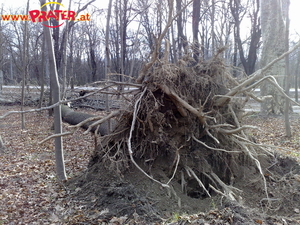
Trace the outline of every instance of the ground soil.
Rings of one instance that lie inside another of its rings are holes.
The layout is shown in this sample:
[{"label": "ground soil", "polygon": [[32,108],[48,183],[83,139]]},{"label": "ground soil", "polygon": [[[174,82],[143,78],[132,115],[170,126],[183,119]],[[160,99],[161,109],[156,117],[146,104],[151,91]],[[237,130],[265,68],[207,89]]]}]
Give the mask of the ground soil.
[{"label": "ground soil", "polygon": [[[194,189],[195,194],[189,196],[182,193],[179,179],[171,183],[176,194],[169,191],[165,188],[147,178],[133,166],[129,170],[122,178],[112,176],[112,172],[103,167],[96,165],[88,170],[84,175],[71,179],[68,183],[68,187],[74,190],[74,197],[85,203],[89,209],[100,210],[97,215],[90,215],[99,221],[108,222],[114,217],[120,217],[125,216],[125,223],[133,224],[139,222],[138,224],[143,224],[154,223],[159,224],[164,223],[169,224],[296,224],[300,222],[299,206],[300,198],[300,167],[296,160],[278,154],[273,158],[264,156],[260,158],[261,164],[264,169],[264,175],[267,181],[268,189],[269,203],[264,189],[262,186],[261,179],[253,164],[245,164],[243,168],[239,168],[244,172],[244,179],[235,180],[232,185],[240,190],[239,194],[238,201],[230,201],[217,194],[212,194],[212,197],[203,196],[202,194],[196,195],[199,186],[196,183]],[[152,168],[151,175],[163,183],[170,180],[163,171],[163,167]],[[160,162],[161,164],[168,163],[168,160]]]},{"label": "ground soil", "polygon": [[[213,192],[211,197],[206,196],[193,179],[188,180],[190,189],[186,193],[182,193],[180,182],[180,176],[175,176],[171,183],[173,190],[167,189],[144,176],[135,166],[131,165],[128,171],[120,177],[104,166],[98,163],[94,164],[84,174],[69,181],[67,186],[74,190],[74,198],[79,198],[81,202],[85,202],[85,207],[98,211],[86,217],[96,218],[98,222],[108,222],[117,221],[121,223],[136,224],[160,223],[171,224],[294,224],[299,223],[300,181],[300,167],[297,160],[281,154],[283,150],[295,143],[297,149],[297,141],[284,137],[282,128],[283,120],[279,117],[264,117],[255,115],[246,119],[247,124],[260,125],[273,129],[272,133],[276,141],[271,144],[268,132],[255,133],[249,133],[259,143],[278,145],[273,150],[269,149],[273,156],[260,152],[261,156],[257,156],[263,169],[263,173],[267,183],[267,194],[256,167],[251,160],[240,160],[236,161],[240,175],[232,180],[231,185],[237,189],[237,201],[231,201]],[[160,182],[166,183],[171,177],[166,170],[166,165],[170,163],[170,159],[161,157],[159,162],[154,163],[149,173]],[[292,115],[294,133],[298,131],[297,126],[299,122],[298,115]],[[194,157],[198,154],[206,154],[202,148]],[[241,166],[238,161],[244,162]],[[290,154],[289,150],[284,154]],[[299,152],[294,152],[295,156]],[[139,163],[142,168],[143,163]],[[147,166],[143,166],[146,171]]]},{"label": "ground soil", "polygon": [[[132,165],[124,175],[120,177],[101,165],[96,164],[88,169],[89,160],[93,152],[93,138],[89,135],[83,136],[81,129],[73,135],[65,138],[65,152],[67,172],[70,179],[64,183],[57,183],[55,179],[55,166],[52,141],[38,144],[41,140],[51,134],[52,118],[45,113],[36,113],[26,116],[27,130],[20,130],[19,114],[14,114],[1,121],[1,135],[7,147],[6,153],[0,155],[1,165],[0,185],[1,189],[0,224],[170,224],[300,224],[300,167],[297,161],[300,157],[299,146],[299,130],[300,124],[299,115],[292,115],[292,120],[294,135],[290,140],[284,136],[283,121],[281,117],[263,117],[256,115],[247,118],[246,122],[262,127],[260,132],[255,131],[251,134],[257,143],[273,144],[278,147],[273,149],[275,157],[267,156],[263,151],[259,157],[263,169],[264,176],[267,181],[269,200],[261,183],[261,178],[253,163],[245,161],[244,165],[240,166],[241,177],[232,180],[232,186],[240,190],[236,191],[238,201],[230,201],[218,194],[212,192],[212,197],[207,197],[200,192],[196,183],[190,196],[182,193],[178,175],[172,182],[174,191],[170,191],[146,177]],[[152,168],[151,174],[161,182],[166,182],[169,178],[160,166]],[[0,115],[8,111],[19,109],[15,106],[1,106]],[[163,160],[155,165],[162,165],[169,162]],[[64,129],[69,130],[68,125],[64,124]],[[90,113],[99,113],[89,110]]]}]

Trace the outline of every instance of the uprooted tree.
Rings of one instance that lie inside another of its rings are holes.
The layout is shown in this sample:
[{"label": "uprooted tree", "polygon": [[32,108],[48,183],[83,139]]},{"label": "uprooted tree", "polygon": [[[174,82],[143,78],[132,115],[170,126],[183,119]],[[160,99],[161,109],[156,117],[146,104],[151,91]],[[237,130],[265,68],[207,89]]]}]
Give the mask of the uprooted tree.
[{"label": "uprooted tree", "polygon": [[[63,106],[62,115],[64,120],[70,123],[75,127],[82,127],[94,133],[97,144],[89,166],[89,170],[84,174],[84,179],[91,173],[97,172],[97,179],[101,179],[105,170],[110,170],[110,180],[101,184],[105,189],[108,196],[114,194],[109,189],[114,174],[126,179],[127,175],[133,173],[138,177],[144,176],[160,185],[176,198],[179,207],[181,207],[181,196],[186,195],[192,198],[199,198],[203,199],[215,195],[219,195],[231,201],[239,200],[242,190],[240,186],[234,186],[238,182],[256,183],[264,193],[263,199],[270,203],[266,174],[265,162],[273,157],[273,152],[264,146],[258,143],[248,134],[248,130],[258,128],[242,124],[243,106],[250,97],[257,101],[261,102],[271,96],[256,97],[252,91],[264,81],[270,82],[283,96],[288,97],[277,83],[275,77],[264,73],[275,63],[300,46],[300,42],[292,49],[272,61],[263,68],[241,80],[234,79],[231,75],[230,70],[222,59],[223,49],[219,49],[211,60],[195,62],[192,56],[193,49],[186,49],[192,55],[186,55],[175,64],[169,63],[168,44],[167,40],[163,58],[158,59],[162,41],[173,20],[172,16],[172,8],[170,14],[167,25],[157,40],[157,44],[149,61],[141,71],[136,84],[123,84],[139,87],[123,100],[128,102],[125,107],[111,113],[105,117],[99,116],[95,117],[73,111]],[[94,92],[110,93],[109,87],[123,83],[106,81],[109,85]],[[109,122],[113,118],[117,123],[112,133],[108,132]],[[107,123],[105,132],[102,132],[102,123]],[[81,99],[93,93],[79,97]]]},{"label": "uprooted tree", "polygon": [[[251,98],[259,102],[266,100],[271,96],[256,97],[252,91],[263,82],[269,82],[284,96],[290,99],[278,84],[272,75],[264,75],[266,71],[278,61],[300,46],[300,42],[292,49],[272,61],[263,68],[241,80],[234,79],[221,57],[224,49],[219,49],[211,60],[195,62],[192,56],[188,55],[185,56],[175,64],[169,63],[168,42],[167,40],[164,55],[159,60],[159,53],[162,41],[173,20],[172,16],[172,7],[170,13],[166,27],[158,38],[156,47],[152,53],[150,61],[145,65],[136,81],[139,85],[139,92],[124,100],[129,102],[126,107],[110,114],[105,118],[90,117],[74,126],[79,127],[89,121],[88,130],[97,131],[97,127],[102,123],[114,117],[117,122],[116,127],[112,133],[103,136],[96,132],[97,145],[89,167],[91,172],[95,171],[101,173],[107,168],[125,179],[128,174],[137,172],[162,186],[175,196],[180,208],[181,202],[179,192],[194,198],[205,198],[217,194],[232,201],[238,200],[242,191],[233,185],[239,181],[243,181],[249,172],[255,176],[265,194],[265,199],[270,203],[265,172],[265,168],[261,164],[273,157],[273,152],[264,146],[259,144],[248,134],[248,130],[258,128],[241,123],[245,102]],[[188,51],[192,54],[193,48]]]},{"label": "uprooted tree", "polygon": [[[241,123],[244,103],[250,98],[260,101],[265,100],[255,96],[251,91],[264,81],[268,81],[285,96],[284,92],[272,76],[264,76],[263,72],[290,52],[284,54],[270,63],[264,68],[240,81],[233,79],[221,58],[222,48],[212,59],[206,62],[202,61],[193,66],[193,58],[188,57],[175,65],[170,63],[166,60],[154,60],[144,68],[138,80],[141,84],[139,91],[133,96],[127,107],[99,120],[99,116],[88,118],[89,130],[93,129],[114,116],[118,123],[115,130],[110,135],[102,136],[95,132],[98,142],[90,164],[90,168],[96,166],[109,168],[117,174],[124,177],[129,168],[136,168],[145,176],[166,188],[177,197],[180,206],[180,199],[177,195],[176,184],[180,183],[180,191],[191,197],[203,198],[209,197],[215,192],[233,201],[239,198],[240,190],[233,186],[236,180],[243,179],[249,167],[254,168],[255,172],[260,178],[267,200],[268,194],[264,169],[261,165],[261,160],[273,154],[266,147],[256,143],[246,132],[250,129],[258,129]],[[159,168],[160,172],[154,172],[153,168]],[[82,125],[87,121],[82,121],[77,127]],[[300,44],[298,43],[291,51],[297,48]]]},{"label": "uprooted tree", "polygon": [[[153,58],[142,70],[137,84],[128,84],[138,88],[123,100],[128,102],[125,107],[111,113],[107,116],[91,116],[84,114],[80,114],[81,119],[77,120],[79,114],[63,106],[63,111],[62,115],[65,121],[76,125],[72,127],[81,127],[94,132],[97,145],[89,165],[89,169],[84,175],[84,181],[92,172],[99,180],[107,170],[111,171],[108,181],[101,183],[100,188],[105,189],[107,197],[114,194],[109,187],[116,174],[125,179],[128,175],[134,173],[136,177],[147,177],[167,190],[177,201],[180,209],[182,195],[203,199],[219,195],[231,201],[239,200],[243,190],[240,186],[234,186],[237,182],[256,183],[264,193],[263,201],[271,204],[274,199],[269,198],[267,179],[270,168],[275,165],[273,152],[264,146],[258,143],[248,134],[248,130],[258,128],[252,126],[244,125],[241,121],[243,114],[243,106],[247,99],[252,98],[258,101],[263,101],[264,97],[258,98],[251,92],[264,81],[269,81],[283,95],[288,98],[281,87],[277,84],[275,78],[271,76],[264,76],[264,72],[278,61],[300,46],[300,41],[293,49],[270,62],[267,66],[242,80],[234,79],[221,57],[223,49],[219,50],[212,59],[195,63],[192,57],[186,56],[175,65],[168,61],[168,52],[165,52],[165,57],[158,60],[157,55],[153,54]],[[113,118],[117,123],[114,130],[110,133],[101,131],[101,124]],[[108,88],[123,83],[107,81],[108,85],[94,92],[112,93]],[[2,118],[13,112],[9,112],[0,117]],[[94,93],[79,97],[81,99]],[[46,107],[38,110],[50,109]]]}]

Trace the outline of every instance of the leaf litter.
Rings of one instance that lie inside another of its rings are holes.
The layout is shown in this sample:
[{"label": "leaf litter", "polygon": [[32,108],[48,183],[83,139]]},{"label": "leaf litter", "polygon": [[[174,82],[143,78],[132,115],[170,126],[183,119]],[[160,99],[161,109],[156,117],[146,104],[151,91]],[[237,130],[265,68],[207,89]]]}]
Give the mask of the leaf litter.
[{"label": "leaf litter", "polygon": [[[82,191],[80,187],[76,188],[71,195],[69,189],[62,183],[56,182],[54,146],[51,140],[39,145],[40,141],[51,134],[52,118],[48,116],[46,111],[41,113],[33,113],[26,115],[26,130],[21,130],[20,115],[16,114],[10,115],[0,122],[0,134],[4,140],[7,148],[5,153],[0,155],[0,202],[0,224],[124,224],[143,224],[144,222],[139,223],[140,218],[138,214],[134,214],[134,218],[130,220],[126,215],[120,217],[112,216],[107,219],[98,219],[103,215],[109,214],[109,210],[105,208],[98,208],[88,207],[87,201],[91,204],[98,199],[90,196],[84,201],[71,196]],[[293,137],[289,139],[285,137],[283,119],[279,117],[270,117],[266,118],[256,115],[247,118],[247,124],[252,124],[260,127],[262,131],[253,131],[252,136],[259,143],[278,146],[277,150],[286,155],[291,156],[300,161],[300,122],[299,115],[292,115],[292,123]],[[94,148],[94,141],[92,135],[85,135],[79,130],[71,136],[64,137],[64,146],[67,177],[74,177],[86,170]],[[191,215],[180,215],[169,213],[169,219],[164,223],[173,224],[209,224],[214,220],[213,224],[232,224],[234,213],[230,208],[226,207],[220,210],[215,209],[208,212]],[[274,224],[292,224],[300,221],[299,207],[294,208],[295,221],[290,222],[283,219],[273,220]],[[11,110],[19,110],[16,106],[0,107],[1,114]],[[255,224],[267,224],[260,218],[252,218]],[[295,175],[294,182],[300,182],[300,177]],[[64,130],[68,131],[68,126],[64,124]],[[290,182],[284,179],[280,182]]]}]

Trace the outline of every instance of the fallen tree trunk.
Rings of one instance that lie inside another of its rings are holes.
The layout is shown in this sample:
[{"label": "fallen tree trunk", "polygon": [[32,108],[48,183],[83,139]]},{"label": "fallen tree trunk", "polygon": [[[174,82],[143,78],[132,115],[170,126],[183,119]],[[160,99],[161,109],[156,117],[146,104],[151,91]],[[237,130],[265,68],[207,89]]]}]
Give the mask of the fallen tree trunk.
[{"label": "fallen tree trunk", "polygon": [[[87,114],[89,113],[84,113],[72,110],[72,109],[65,105],[62,105],[61,110],[62,117],[63,121],[68,123],[71,125],[76,125],[85,120],[91,118],[95,117],[95,115]],[[98,133],[102,135],[106,135],[110,133],[109,124],[109,123],[110,122],[106,121],[101,124],[100,123],[100,127],[96,126],[93,127],[89,130],[94,133],[98,128]],[[90,121],[81,125],[82,128],[86,130],[88,130],[90,125],[91,125],[95,122],[94,121]],[[111,127],[112,131],[115,127],[115,123],[113,119],[111,123]]]},{"label": "fallen tree trunk", "polygon": [[12,101],[8,99],[0,98],[0,105],[11,105],[16,104],[16,101]]}]

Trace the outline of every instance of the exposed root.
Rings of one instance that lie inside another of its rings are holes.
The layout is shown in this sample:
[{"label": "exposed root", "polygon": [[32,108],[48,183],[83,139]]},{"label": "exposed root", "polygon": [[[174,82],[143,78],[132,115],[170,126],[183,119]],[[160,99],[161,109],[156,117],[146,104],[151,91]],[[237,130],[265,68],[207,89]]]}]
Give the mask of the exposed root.
[{"label": "exposed root", "polygon": [[241,153],[241,151],[231,151],[223,149],[211,147],[206,144],[205,143],[201,141],[194,137],[196,136],[192,135],[193,140],[197,141],[196,142],[201,144],[207,148],[215,151],[220,151],[230,153]]},{"label": "exposed root", "polygon": [[134,107],[133,115],[133,119],[131,124],[131,128],[129,132],[129,135],[127,143],[128,147],[128,150],[131,161],[136,167],[139,170],[147,177],[157,183],[164,187],[169,188],[171,187],[167,184],[165,184],[153,178],[142,169],[136,162],[133,156],[133,152],[131,144],[132,134],[135,127],[136,117],[137,119],[137,114],[139,110],[140,106],[140,102],[143,96],[147,90],[147,88],[145,88],[143,92],[142,92],[140,96],[137,100]]},{"label": "exposed root", "polygon": [[238,128],[230,130],[226,130],[222,128],[219,128],[218,131],[225,134],[230,135],[234,134],[239,133],[243,130],[250,129],[248,128],[254,129],[258,129],[258,127],[254,126],[244,125],[246,126],[242,126]]},{"label": "exposed root", "polygon": [[202,112],[196,109],[189,104],[178,96],[175,92],[165,85],[160,85],[160,84],[158,85],[162,91],[168,95],[176,106],[178,110],[183,117],[187,117],[187,113],[182,109],[185,108],[198,117],[200,122],[202,125],[205,124],[205,118]]},{"label": "exposed root", "polygon": [[67,135],[71,135],[75,132],[63,132],[65,133],[56,134],[49,136],[38,143],[38,144],[42,144],[47,141],[54,138],[58,137],[69,136]]},{"label": "exposed root", "polygon": [[[258,127],[245,125],[241,121],[242,115],[241,111],[247,100],[252,96],[250,91],[264,79],[269,80],[273,78],[262,78],[261,71],[240,82],[231,78],[225,66],[220,58],[216,56],[207,62],[200,62],[192,67],[193,59],[186,55],[186,59],[177,65],[169,63],[166,58],[148,64],[140,77],[143,83],[139,93],[133,96],[132,102],[127,109],[122,111],[119,125],[113,134],[106,137],[100,137],[100,141],[94,156],[94,163],[98,162],[113,169],[116,167],[121,174],[133,165],[148,178],[164,187],[178,199],[178,205],[180,205],[180,199],[173,188],[175,184],[179,182],[181,191],[189,196],[195,195],[199,198],[211,197],[215,194],[220,194],[228,199],[236,201],[241,191],[233,186],[233,179],[244,179],[243,168],[246,164],[256,167],[255,171],[261,180],[261,186],[265,191],[268,200],[267,183],[260,160],[260,150],[272,156],[272,154],[261,145],[252,141],[248,136],[247,131]],[[240,92],[248,96],[240,103]],[[152,168],[160,168],[161,173],[155,174]],[[102,120],[92,125],[97,126]]]},{"label": "exposed root", "polygon": [[89,128],[83,133],[85,134],[89,133],[93,127],[98,126],[108,120],[121,114],[121,112],[119,111],[114,111],[110,113],[110,114],[103,118],[99,120],[98,120],[89,126]]},{"label": "exposed root", "polygon": [[200,187],[202,187],[208,196],[211,197],[210,193],[209,192],[206,188],[202,182],[191,168],[187,166],[185,166],[185,169],[188,175],[191,177],[191,176],[195,178],[199,184]]}]

